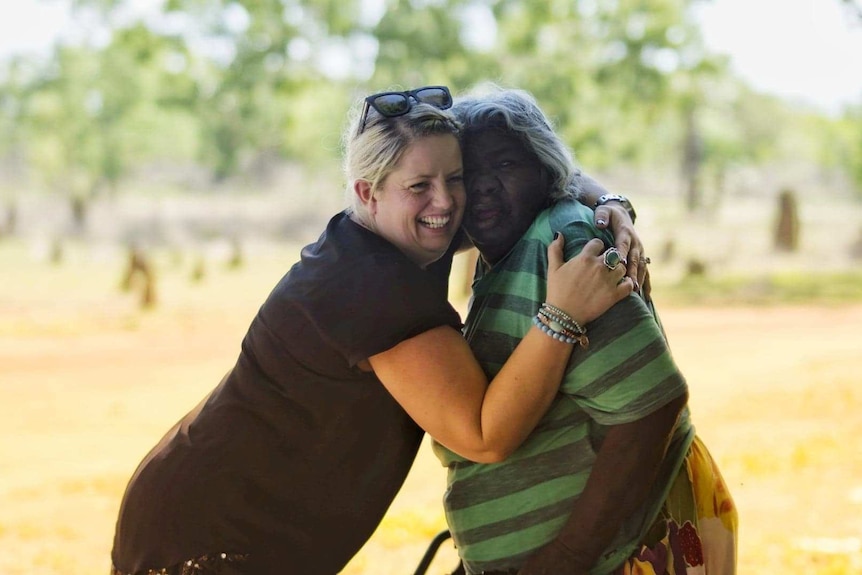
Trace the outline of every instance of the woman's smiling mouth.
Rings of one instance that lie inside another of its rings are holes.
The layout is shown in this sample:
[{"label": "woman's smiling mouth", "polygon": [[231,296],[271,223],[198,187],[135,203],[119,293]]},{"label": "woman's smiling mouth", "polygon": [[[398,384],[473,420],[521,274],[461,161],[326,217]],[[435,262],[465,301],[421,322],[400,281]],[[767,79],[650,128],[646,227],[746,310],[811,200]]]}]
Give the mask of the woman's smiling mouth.
[{"label": "woman's smiling mouth", "polygon": [[451,215],[446,215],[444,216],[427,216],[419,218],[419,222],[423,225],[432,229],[438,229],[443,228],[449,223],[451,219]]}]

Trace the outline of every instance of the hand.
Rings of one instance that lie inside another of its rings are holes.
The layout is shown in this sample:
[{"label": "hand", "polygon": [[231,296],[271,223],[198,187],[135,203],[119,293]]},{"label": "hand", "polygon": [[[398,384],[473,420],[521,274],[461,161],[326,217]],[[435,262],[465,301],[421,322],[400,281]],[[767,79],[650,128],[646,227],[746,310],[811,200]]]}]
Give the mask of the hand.
[{"label": "hand", "polygon": [[581,253],[567,262],[564,261],[564,252],[565,238],[561,234],[548,246],[548,279],[546,301],[563,310],[582,326],[598,317],[619,301],[630,294],[633,289],[633,281],[625,276],[626,270],[625,265],[619,265],[612,270],[605,266],[603,257],[604,246],[601,240],[593,239],[586,243]]},{"label": "hand", "polygon": [[588,575],[590,569],[580,563],[575,555],[561,543],[555,539],[528,558],[524,566],[518,571],[518,575]]},{"label": "hand", "polygon": [[641,293],[645,299],[649,299],[650,286],[645,258],[644,246],[626,209],[618,203],[610,202],[595,208],[595,220],[596,226],[602,229],[609,228],[615,237],[615,246],[627,262],[627,276],[635,282],[635,290]]}]

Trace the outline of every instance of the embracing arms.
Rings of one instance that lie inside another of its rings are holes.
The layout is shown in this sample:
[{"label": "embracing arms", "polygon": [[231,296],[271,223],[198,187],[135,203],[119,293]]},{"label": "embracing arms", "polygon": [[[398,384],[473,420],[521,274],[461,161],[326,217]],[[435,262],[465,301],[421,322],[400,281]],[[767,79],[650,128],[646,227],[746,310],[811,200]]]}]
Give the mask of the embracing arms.
[{"label": "embracing arms", "polygon": [[[521,444],[548,408],[558,389],[573,346],[554,339],[532,326],[490,385],[463,336],[451,327],[438,327],[406,340],[392,348],[369,358],[370,364],[385,387],[420,426],[440,443],[466,458],[480,462],[497,462],[503,460]],[[593,320],[632,291],[632,282],[620,281],[624,272],[622,266],[610,272],[602,262],[603,245],[599,239],[589,242],[579,256],[563,264],[563,237],[558,237],[549,247],[547,302],[565,310],[581,325]]]},{"label": "embracing arms", "polygon": [[640,292],[642,287],[644,297],[648,300],[649,292],[649,278],[646,264],[641,262],[645,255],[643,243],[634,228],[634,222],[625,206],[620,202],[613,200],[596,207],[596,203],[600,197],[609,193],[603,186],[586,174],[582,172],[576,176],[582,192],[579,200],[585,205],[595,210],[594,216],[597,227],[611,229],[615,239],[615,246],[627,261],[627,274],[635,283],[634,291]]},{"label": "embracing arms", "polygon": [[658,473],[680,413],[687,402],[687,392],[645,417],[633,422],[611,427],[604,440],[582,494],[574,503],[571,515],[556,539],[532,556],[520,571],[518,575],[587,575],[612,540],[623,521],[643,503]]}]

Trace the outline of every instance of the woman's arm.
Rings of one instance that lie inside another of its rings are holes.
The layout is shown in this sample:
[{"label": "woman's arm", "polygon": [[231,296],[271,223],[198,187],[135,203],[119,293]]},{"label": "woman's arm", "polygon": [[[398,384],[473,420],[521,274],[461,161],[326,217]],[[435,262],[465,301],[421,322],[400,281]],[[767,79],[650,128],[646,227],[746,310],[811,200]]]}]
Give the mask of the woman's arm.
[{"label": "woman's arm", "polygon": [[596,203],[600,197],[610,193],[603,186],[582,171],[577,177],[582,192],[579,199],[585,205],[595,210],[594,216],[597,227],[610,229],[615,239],[615,246],[627,261],[627,275],[635,282],[635,292],[644,287],[644,296],[648,298],[648,288],[649,284],[647,266],[641,261],[645,256],[644,245],[634,227],[634,222],[625,206],[620,202],[613,200],[596,207]]},{"label": "woman's arm", "polygon": [[[451,450],[470,460],[486,463],[502,461],[520,445],[545,413],[556,393],[573,348],[572,344],[563,343],[532,327],[490,385],[466,342],[457,330],[444,326],[427,331],[368,359],[381,382],[417,423],[436,440]],[[570,261],[563,264],[563,239],[561,235],[549,247],[547,302],[564,310],[582,326],[594,319],[632,291],[632,282],[623,279],[624,269],[609,270],[602,262],[602,241],[595,239],[588,242],[581,253]]]},{"label": "woman's arm", "polygon": [[656,411],[639,420],[625,424],[612,426],[605,437],[583,492],[574,503],[572,513],[556,539],[530,558],[518,575],[555,575],[562,573],[574,575],[587,574],[613,539],[626,517],[630,516],[645,500],[660,468],[680,413],[688,401],[686,393]]}]

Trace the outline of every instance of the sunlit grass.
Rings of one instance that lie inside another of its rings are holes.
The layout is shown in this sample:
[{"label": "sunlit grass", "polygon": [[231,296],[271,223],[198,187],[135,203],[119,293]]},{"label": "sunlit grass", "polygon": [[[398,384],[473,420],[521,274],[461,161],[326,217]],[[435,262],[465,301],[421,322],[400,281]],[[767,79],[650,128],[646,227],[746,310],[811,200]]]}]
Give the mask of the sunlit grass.
[{"label": "sunlit grass", "polygon": [[726,455],[722,460],[739,475],[748,478],[761,477],[798,472],[834,462],[846,448],[842,440],[832,434],[815,434],[777,446],[759,442],[754,438],[745,449],[740,450],[731,455]]},{"label": "sunlit grass", "polygon": [[440,526],[446,523],[441,509],[435,512],[424,512],[419,509],[410,509],[400,512],[387,514],[378,528],[380,539],[383,544],[392,547],[397,547],[409,542],[418,540],[429,542],[440,530]]},{"label": "sunlit grass", "polygon": [[[22,240],[0,241],[0,335],[6,360],[0,372],[0,412],[9,442],[1,444],[0,549],[15,551],[10,555],[0,554],[0,573],[11,575],[106,573],[113,525],[122,491],[138,460],[161,434],[214,384],[233,359],[241,337],[262,300],[300,252],[295,245],[251,247],[241,268],[229,268],[220,253],[210,253],[206,278],[191,282],[192,256],[156,250],[153,255],[159,278],[158,304],[150,310],[139,309],[134,294],[118,290],[126,254],[120,249],[68,243],[64,261],[53,265]],[[679,281],[656,265],[654,289],[660,306],[678,303],[687,322],[671,328],[671,340],[691,379],[693,403],[706,396],[694,414],[695,424],[717,459],[741,510],[741,574],[756,575],[800,572],[827,575],[862,573],[860,552],[851,546],[829,545],[828,537],[841,542],[856,536],[857,518],[862,511],[862,461],[855,439],[862,436],[862,390],[853,360],[853,323],[835,337],[835,324],[844,318],[843,303],[862,302],[862,271],[837,272],[706,275]],[[414,493],[390,510],[367,547],[344,569],[344,575],[394,575],[412,572],[432,539],[445,524],[439,504],[444,474],[435,459],[429,471],[414,476],[415,485],[433,484],[429,496]],[[454,555],[441,555],[431,575],[452,571]],[[771,346],[756,332],[781,319],[781,330],[770,329]],[[452,286],[463,285],[466,267],[455,265]],[[740,306],[725,320],[710,307]],[[748,312],[765,305],[776,307],[747,321]],[[801,313],[811,302],[819,306],[814,313]],[[453,302],[461,306],[467,297],[454,293]]]},{"label": "sunlit grass", "polygon": [[742,275],[738,274],[722,276],[688,276],[674,283],[659,283],[657,293],[663,303],[683,305],[777,305],[814,303],[832,305],[862,301],[862,270],[843,272],[814,272],[810,273],[784,272],[767,275]]},{"label": "sunlit grass", "polygon": [[822,538],[808,538],[797,541],[793,544],[793,549],[788,550],[788,556],[795,557],[793,564],[799,568],[799,572],[810,573],[816,575],[843,575],[856,574],[862,572],[862,549],[859,538],[836,538],[824,537]]},{"label": "sunlit grass", "polygon": [[59,483],[57,487],[58,491],[63,495],[69,496],[76,495],[88,495],[103,496],[109,498],[119,498],[122,494],[126,486],[128,479],[125,475],[114,475],[110,477],[97,476],[65,480]]}]

